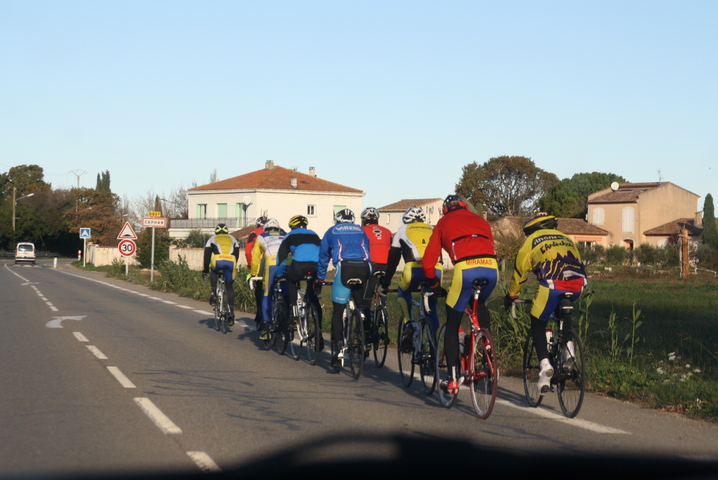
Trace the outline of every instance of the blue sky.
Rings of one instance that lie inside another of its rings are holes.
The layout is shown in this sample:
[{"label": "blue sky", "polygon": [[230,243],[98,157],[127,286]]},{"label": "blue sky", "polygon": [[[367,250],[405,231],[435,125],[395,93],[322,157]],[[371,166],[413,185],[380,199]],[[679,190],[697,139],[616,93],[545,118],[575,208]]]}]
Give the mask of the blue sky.
[{"label": "blue sky", "polygon": [[667,180],[702,196],[718,193],[718,1],[508,1],[504,2],[344,1],[0,1],[0,172],[24,163],[43,166],[47,181],[57,188],[76,186],[79,171],[81,186],[94,187],[98,173],[110,170],[113,191],[132,200],[151,192],[164,195],[180,187],[206,184],[215,168],[220,180],[262,168],[266,160],[305,172],[313,165],[320,177],[365,191],[364,206],[381,206],[405,198],[443,197],[452,192],[464,165],[503,155],[529,156],[538,167],[565,178],[581,172],[601,171],[618,174],[633,182]]}]

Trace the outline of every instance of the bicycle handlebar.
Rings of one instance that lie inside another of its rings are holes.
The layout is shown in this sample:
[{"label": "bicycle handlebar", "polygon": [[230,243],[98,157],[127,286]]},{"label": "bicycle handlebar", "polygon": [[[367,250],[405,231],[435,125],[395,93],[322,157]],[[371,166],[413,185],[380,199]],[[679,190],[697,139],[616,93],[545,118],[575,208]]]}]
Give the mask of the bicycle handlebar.
[{"label": "bicycle handlebar", "polygon": [[512,302],[511,309],[511,314],[513,319],[515,320],[517,319],[516,310],[516,304],[522,303],[527,304],[531,304],[532,302],[531,300],[521,299],[516,299]]},{"label": "bicycle handlebar", "polygon": [[254,276],[256,277],[251,277],[249,280],[249,286],[250,290],[254,290],[255,288],[255,287],[254,283],[258,281],[262,281],[264,277],[260,276]]}]

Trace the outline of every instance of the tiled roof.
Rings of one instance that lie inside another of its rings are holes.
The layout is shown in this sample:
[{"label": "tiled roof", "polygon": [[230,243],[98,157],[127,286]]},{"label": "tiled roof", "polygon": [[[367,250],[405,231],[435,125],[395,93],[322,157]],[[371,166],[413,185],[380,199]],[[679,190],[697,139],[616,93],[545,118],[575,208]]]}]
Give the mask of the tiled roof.
[{"label": "tiled roof", "polygon": [[428,199],[404,199],[394,203],[378,208],[379,212],[384,211],[384,212],[391,211],[402,211],[402,212],[411,207],[414,206],[422,207],[428,205],[437,201],[443,200],[439,198],[430,198]]},{"label": "tiled roof", "polygon": [[[332,192],[353,193],[363,193],[363,191],[321,179],[315,176],[278,166],[272,166],[263,169],[227,179],[188,189],[189,192],[212,190],[286,190]],[[296,188],[292,186],[292,178],[296,178]]]},{"label": "tiled roof", "polygon": [[[569,235],[583,235],[608,236],[609,232],[589,223],[582,219],[576,218],[558,218],[558,225],[557,229],[562,232]],[[496,228],[500,233],[518,235],[523,235],[522,226],[530,217],[525,217],[507,216],[498,218],[490,222],[492,226]]]},{"label": "tiled roof", "polygon": [[590,199],[588,203],[594,204],[599,203],[635,203],[638,199],[639,195],[645,191],[655,189],[661,186],[661,182],[656,182],[652,183],[627,183],[619,184],[619,188],[615,191],[609,189],[603,194]]},{"label": "tiled roof", "polygon": [[695,222],[693,218],[680,218],[651,229],[644,232],[644,235],[649,236],[667,236],[680,234],[681,229],[685,228],[689,233],[689,235],[701,235],[703,228],[695,226]]}]

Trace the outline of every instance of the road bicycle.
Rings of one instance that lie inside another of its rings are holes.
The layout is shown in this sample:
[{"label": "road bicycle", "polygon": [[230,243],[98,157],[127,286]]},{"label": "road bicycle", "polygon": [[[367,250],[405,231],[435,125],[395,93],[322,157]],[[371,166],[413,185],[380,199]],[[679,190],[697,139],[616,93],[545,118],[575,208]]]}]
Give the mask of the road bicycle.
[{"label": "road bicycle", "polygon": [[[349,300],[345,306],[343,316],[343,347],[339,353],[340,365],[337,369],[337,373],[344,365],[347,358],[350,366],[352,377],[357,380],[361,375],[365,358],[364,333],[364,315],[357,306],[354,300],[354,295],[350,294]],[[360,289],[363,283],[362,279],[356,278],[351,278],[347,280],[346,285],[353,292]],[[332,285],[334,282],[325,282],[325,285]]]},{"label": "road bicycle", "polygon": [[[426,394],[431,395],[435,389],[437,382],[435,353],[436,355],[436,333],[435,328],[428,314],[430,310],[428,300],[432,293],[425,289],[423,282],[420,282],[422,302],[418,302],[412,299],[408,319],[402,315],[399,322],[398,338],[398,363],[403,385],[408,388],[413,383],[415,367],[418,366],[423,386]],[[418,322],[416,319],[415,310],[418,310]]]},{"label": "road bicycle", "polygon": [[389,318],[388,314],[386,293],[391,292],[397,292],[397,289],[387,289],[383,295],[379,294],[380,279],[387,273],[383,271],[379,271],[374,274],[378,279],[373,296],[370,320],[371,324],[368,330],[368,335],[365,331],[365,339],[366,343],[365,347],[367,350],[371,348],[376,366],[380,369],[384,365],[390,341],[388,330],[388,322]]},{"label": "road bicycle", "polygon": [[[288,325],[288,310],[285,298],[282,293],[281,284],[281,280],[276,280],[272,288],[270,319],[263,324],[261,332],[265,335],[262,341],[264,348],[268,350],[275,346],[279,355],[284,353],[289,342]],[[264,277],[251,277],[250,282],[254,288],[254,282],[262,280]]]},{"label": "road bicycle", "polygon": [[215,271],[218,277],[215,292],[215,301],[213,306],[214,316],[214,329],[225,334],[229,331],[228,321],[231,314],[227,297],[227,293],[224,275],[228,267],[224,266]]},{"label": "road bicycle", "polygon": [[[564,324],[571,325],[571,317],[575,295],[571,293],[565,293],[560,296],[559,305],[546,326],[546,336],[548,345],[548,357],[554,371],[553,375],[550,380],[550,391],[557,393],[560,407],[564,415],[569,418],[573,418],[578,414],[584,398],[586,381],[585,372],[584,353],[582,343],[577,333],[571,328],[565,329]],[[538,388],[538,383],[540,367],[534,344],[532,328],[530,328],[525,342],[523,360],[523,381],[526,400],[531,407],[538,407],[542,402],[544,395]],[[515,303],[521,303],[531,304],[529,300],[515,300],[512,306],[512,316],[516,319]]]},{"label": "road bicycle", "polygon": [[306,290],[299,288],[300,280],[297,284],[297,323],[290,330],[291,341],[289,346],[290,350],[290,355],[295,361],[300,358],[302,348],[305,347],[307,360],[311,365],[315,365],[320,351],[322,350],[323,344],[321,325],[321,307],[312,287],[312,283],[315,278],[313,274],[308,274],[302,279],[306,281],[307,288]]},{"label": "road bicycle", "polygon": [[[478,418],[485,419],[491,414],[496,398],[498,375],[498,369],[493,341],[490,332],[481,326],[479,322],[477,311],[481,289],[488,285],[488,281],[476,279],[472,284],[473,290],[472,299],[464,312],[470,320],[470,331],[465,334],[464,338],[459,337],[459,357],[457,365],[461,370],[464,385],[469,386],[473,408]],[[437,379],[440,386],[448,381],[449,374],[445,348],[446,323],[440,329],[437,345],[439,350],[436,359],[436,367]],[[440,387],[438,391],[441,403],[448,408],[452,406],[458,394],[447,391]]]}]

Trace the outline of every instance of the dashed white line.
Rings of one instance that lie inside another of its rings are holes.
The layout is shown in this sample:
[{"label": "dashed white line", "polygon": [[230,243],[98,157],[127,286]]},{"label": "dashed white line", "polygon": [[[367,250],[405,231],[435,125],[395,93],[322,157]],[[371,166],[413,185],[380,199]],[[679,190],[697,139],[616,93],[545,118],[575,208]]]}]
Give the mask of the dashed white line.
[{"label": "dashed white line", "polygon": [[171,305],[175,305],[177,303],[169,300],[162,300],[162,304],[163,303]]},{"label": "dashed white line", "polygon": [[210,473],[221,472],[221,470],[211,457],[204,452],[198,451],[188,451],[187,454],[194,462],[203,472]]},{"label": "dashed white line", "polygon": [[118,381],[124,388],[136,388],[136,386],[120,371],[118,367],[114,366],[108,366],[107,368],[110,372]]},{"label": "dashed white line", "polygon": [[178,304],[176,305],[178,308],[187,309],[193,309],[194,307],[186,305],[182,305]]},{"label": "dashed white line", "polygon": [[77,339],[78,341],[83,342],[89,342],[89,340],[80,332],[73,332],[73,334]]},{"label": "dashed white line", "polygon": [[142,410],[156,425],[164,434],[181,434],[182,430],[176,425],[158,408],[147,398],[135,398],[134,400]]},{"label": "dashed white line", "polygon": [[106,360],[108,359],[97,347],[92,345],[88,345],[87,347],[90,352],[92,352],[98,359],[102,360]]},{"label": "dashed white line", "polygon": [[585,429],[596,433],[605,434],[631,434],[630,432],[602,425],[581,419],[576,418],[570,419],[565,417],[541,408],[536,408],[518,405],[505,400],[496,399],[496,403],[515,408],[540,416],[572,426]]}]

